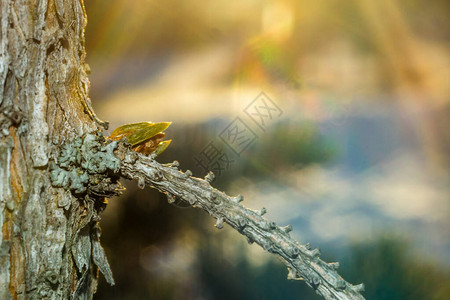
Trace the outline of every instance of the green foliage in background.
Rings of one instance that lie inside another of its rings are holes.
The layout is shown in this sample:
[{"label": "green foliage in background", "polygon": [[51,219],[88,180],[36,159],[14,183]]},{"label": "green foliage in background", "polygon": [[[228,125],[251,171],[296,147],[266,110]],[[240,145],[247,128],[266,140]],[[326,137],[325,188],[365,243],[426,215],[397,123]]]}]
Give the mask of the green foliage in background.
[{"label": "green foliage in background", "polygon": [[261,134],[259,139],[249,150],[244,153],[245,157],[243,161],[243,171],[246,176],[254,177],[267,176],[285,170],[296,169],[300,169],[312,164],[323,164],[332,162],[339,152],[336,146],[322,135],[314,124],[307,122],[296,123],[286,122],[281,122],[270,127],[269,131]]},{"label": "green foliage in background", "polygon": [[347,259],[343,260],[342,267],[342,275],[349,280],[359,280],[365,283],[366,289],[364,296],[368,299],[393,300],[403,299],[414,300],[420,300],[427,299],[431,300],[450,299],[450,268],[428,262],[424,258],[412,255],[410,249],[410,243],[399,237],[391,234],[389,235],[382,234],[374,240],[366,242],[361,242],[352,246],[347,253]]}]

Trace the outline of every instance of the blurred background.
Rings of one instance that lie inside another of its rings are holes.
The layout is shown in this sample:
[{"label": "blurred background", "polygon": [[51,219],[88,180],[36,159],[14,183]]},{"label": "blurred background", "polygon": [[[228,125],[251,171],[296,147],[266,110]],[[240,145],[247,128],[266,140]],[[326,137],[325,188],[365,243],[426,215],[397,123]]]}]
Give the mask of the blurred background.
[{"label": "blurred background", "polygon": [[[98,117],[110,121],[112,130],[121,124],[142,121],[173,121],[166,133],[173,143],[157,160],[164,162],[179,161],[183,170],[192,169],[194,176],[203,177],[208,169],[216,169],[217,177],[213,185],[232,195],[244,194],[244,205],[254,209],[267,208],[267,217],[282,226],[292,223],[297,241],[321,248],[324,260],[341,262],[340,274],[351,283],[366,283],[366,299],[450,299],[450,84],[450,28],[449,23],[450,1],[389,0],[309,1],[301,0],[191,1],[119,0],[103,1],[85,0],[88,19],[86,46],[91,73],[91,96]],[[117,284],[110,288],[102,278],[95,299],[320,299],[305,283],[286,281],[287,270],[279,261],[226,226],[220,231],[213,226],[215,221],[202,211],[187,207],[181,203],[168,204],[166,198],[151,189],[139,190],[136,184],[128,182],[126,193],[111,201],[102,218],[103,241]],[[251,142],[237,155],[223,138],[225,130],[234,124],[237,117],[251,135]],[[229,159],[218,169],[217,162],[206,167],[197,162],[211,146]],[[267,116],[263,127],[251,111],[258,108]]]}]

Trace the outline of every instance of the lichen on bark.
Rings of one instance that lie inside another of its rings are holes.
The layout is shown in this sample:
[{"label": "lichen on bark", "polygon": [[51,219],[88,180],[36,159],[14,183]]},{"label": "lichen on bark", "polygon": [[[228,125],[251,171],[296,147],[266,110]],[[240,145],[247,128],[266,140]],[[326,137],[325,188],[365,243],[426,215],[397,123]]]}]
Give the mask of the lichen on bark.
[{"label": "lichen on bark", "polygon": [[80,138],[67,142],[61,146],[61,151],[54,161],[50,163],[50,178],[53,186],[57,187],[61,187],[72,192],[77,195],[85,194],[86,196],[94,198],[109,197],[116,195],[120,192],[121,187],[118,181],[119,177],[118,173],[120,165],[120,160],[113,155],[113,151],[117,148],[117,142],[110,142],[106,143],[100,132],[93,134],[87,134]]}]

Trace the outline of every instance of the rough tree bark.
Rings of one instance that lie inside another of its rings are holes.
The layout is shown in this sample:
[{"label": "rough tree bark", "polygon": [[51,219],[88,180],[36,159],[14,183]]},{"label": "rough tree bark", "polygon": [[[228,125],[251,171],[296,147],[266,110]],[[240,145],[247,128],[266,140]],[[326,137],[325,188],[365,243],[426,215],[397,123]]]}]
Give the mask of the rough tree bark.
[{"label": "rough tree bark", "polygon": [[101,130],[106,124],[99,120],[92,111],[89,97],[88,67],[85,63],[84,34],[86,18],[82,0],[46,0],[24,1],[2,0],[0,6],[1,12],[0,75],[0,223],[3,227],[0,233],[0,299],[91,299],[96,290],[98,269],[102,272],[108,282],[114,284],[113,277],[99,240],[98,215],[104,207],[104,198],[120,192],[119,176],[137,180],[140,186],[150,185],[167,194],[170,202],[176,197],[206,211],[217,219],[216,227],[221,228],[226,223],[269,252],[279,255],[289,268],[289,279],[302,279],[326,299],[364,299],[360,293],[362,285],[353,286],[342,279],[336,272],[337,263],[327,264],[318,258],[319,251],[298,243],[289,236],[290,227],[281,228],[263,218],[264,209],[256,212],[241,206],[242,196],[230,197],[210,186],[208,181],[213,176],[209,175],[204,180],[192,177],[190,171],[179,172],[175,164],[160,165],[151,157],[146,157],[131,150],[124,141],[108,142],[101,136]]},{"label": "rough tree bark", "polygon": [[98,130],[99,126],[90,110],[89,85],[85,61],[84,34],[86,17],[82,1],[56,0],[43,0],[25,1],[1,0],[0,63],[0,221],[2,227],[0,234],[0,299],[54,299],[77,298],[91,299],[97,284],[97,269],[91,259],[92,248],[98,248],[98,228],[94,218],[101,206],[94,207],[95,199],[84,194],[82,199],[67,189],[51,186],[49,163],[60,151],[60,145],[86,133]]}]

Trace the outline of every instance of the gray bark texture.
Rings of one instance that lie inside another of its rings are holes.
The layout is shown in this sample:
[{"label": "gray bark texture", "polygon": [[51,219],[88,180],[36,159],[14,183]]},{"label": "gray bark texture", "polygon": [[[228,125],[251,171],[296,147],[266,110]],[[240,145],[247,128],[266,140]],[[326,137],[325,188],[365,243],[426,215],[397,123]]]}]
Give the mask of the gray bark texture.
[{"label": "gray bark texture", "polygon": [[53,0],[0,0],[0,225],[0,299],[91,299],[97,285],[97,269],[92,257],[97,251],[97,262],[103,251],[98,242],[98,226],[95,218],[101,207],[96,201],[98,197],[84,193],[76,194],[64,188],[53,186],[50,180],[50,163],[61,150],[61,145],[88,132],[96,131],[99,126],[90,110],[89,85],[85,61],[84,34],[86,19],[83,1]]},{"label": "gray bark texture", "polygon": [[0,0],[1,25],[0,34],[0,225],[0,299],[91,299],[96,290],[99,270],[110,284],[115,284],[100,241],[99,214],[105,207],[105,198],[120,193],[120,177],[137,180],[140,187],[148,185],[166,194],[170,202],[177,198],[206,211],[217,220],[216,227],[220,229],[226,223],[253,242],[282,258],[289,270],[288,279],[302,279],[326,299],[364,299],[361,295],[362,285],[350,285],[337,274],[338,263],[328,264],[319,259],[320,251],[298,243],[289,236],[290,226],[280,227],[262,217],[266,209],[254,211],[241,206],[242,196],[230,197],[210,186],[211,173],[205,179],[193,178],[191,171],[179,172],[176,162],[164,166],[155,161],[153,156],[147,157],[131,150],[125,140],[111,142],[102,137],[101,129],[107,125],[97,118],[91,108],[89,94],[88,67],[85,63],[84,32],[86,17],[82,0],[34,0],[29,1]]}]

